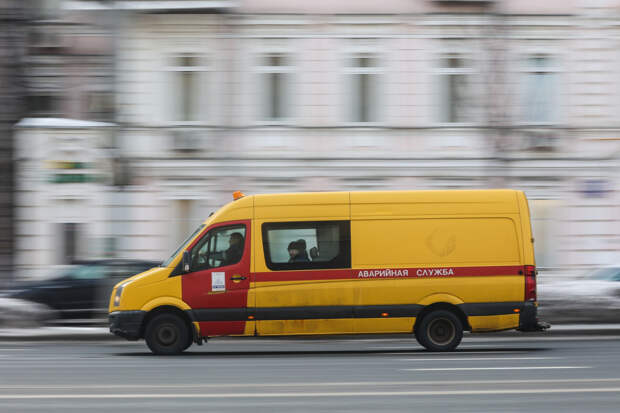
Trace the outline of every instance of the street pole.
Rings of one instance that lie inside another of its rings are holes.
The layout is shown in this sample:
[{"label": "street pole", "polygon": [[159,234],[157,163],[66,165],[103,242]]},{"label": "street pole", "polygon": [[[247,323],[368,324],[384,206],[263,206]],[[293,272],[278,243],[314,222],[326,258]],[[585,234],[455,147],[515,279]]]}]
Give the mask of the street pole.
[{"label": "street pole", "polygon": [[487,172],[487,184],[491,187],[508,187],[510,183],[510,143],[512,128],[510,122],[510,105],[506,91],[506,60],[508,56],[506,50],[508,40],[506,18],[501,9],[501,1],[498,0],[491,6],[487,15],[488,21],[485,38],[487,46],[488,62],[487,70],[488,76],[486,91],[485,107],[487,143],[490,147],[490,160]]}]

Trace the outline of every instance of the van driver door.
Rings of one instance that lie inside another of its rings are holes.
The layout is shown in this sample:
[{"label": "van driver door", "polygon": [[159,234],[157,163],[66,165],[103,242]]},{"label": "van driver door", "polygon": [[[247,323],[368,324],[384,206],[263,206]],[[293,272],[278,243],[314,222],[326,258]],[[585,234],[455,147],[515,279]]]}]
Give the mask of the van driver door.
[{"label": "van driver door", "polygon": [[199,321],[201,336],[234,335],[243,335],[246,327],[248,291],[250,284],[250,220],[215,223],[188,249],[190,258],[190,271],[182,276],[182,298],[192,309],[194,320]]}]

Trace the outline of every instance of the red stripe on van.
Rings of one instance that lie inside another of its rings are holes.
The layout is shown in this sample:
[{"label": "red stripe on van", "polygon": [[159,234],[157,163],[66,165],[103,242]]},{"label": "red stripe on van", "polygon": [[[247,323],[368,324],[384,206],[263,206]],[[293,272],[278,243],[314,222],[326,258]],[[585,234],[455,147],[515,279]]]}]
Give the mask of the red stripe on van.
[{"label": "red stripe on van", "polygon": [[256,273],[252,273],[252,281],[257,282],[280,281],[304,281],[319,280],[342,279],[353,279],[353,270],[348,269],[342,270],[332,270],[311,270],[289,271],[279,271]]},{"label": "red stripe on van", "polygon": [[252,282],[295,281],[308,281],[342,279],[388,279],[411,278],[439,278],[462,277],[497,276],[503,276],[522,275],[523,266],[483,266],[481,267],[461,267],[415,268],[369,269],[319,270],[280,271],[252,273]]},{"label": "red stripe on van", "polygon": [[244,335],[246,321],[209,321],[207,322],[199,322],[200,331],[202,336],[212,336],[235,335]]}]

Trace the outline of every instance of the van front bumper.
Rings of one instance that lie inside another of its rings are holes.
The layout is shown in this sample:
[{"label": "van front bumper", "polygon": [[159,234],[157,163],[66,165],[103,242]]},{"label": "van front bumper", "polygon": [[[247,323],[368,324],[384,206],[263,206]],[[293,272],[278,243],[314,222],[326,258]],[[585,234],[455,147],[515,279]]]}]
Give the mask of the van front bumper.
[{"label": "van front bumper", "polygon": [[142,324],[146,313],[143,311],[117,311],[109,314],[109,328],[111,333],[129,340],[138,340],[140,336]]},{"label": "van front bumper", "polygon": [[526,302],[520,312],[519,325],[518,331],[526,332],[543,331],[550,328],[550,324],[545,322],[539,321],[537,315],[537,307],[536,303],[532,302]]}]

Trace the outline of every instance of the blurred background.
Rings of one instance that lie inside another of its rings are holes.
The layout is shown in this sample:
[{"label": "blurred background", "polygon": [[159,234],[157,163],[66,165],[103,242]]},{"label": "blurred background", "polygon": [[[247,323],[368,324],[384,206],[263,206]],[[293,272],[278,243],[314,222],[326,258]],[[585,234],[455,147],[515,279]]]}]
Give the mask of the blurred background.
[{"label": "blurred background", "polygon": [[[541,282],[591,274],[595,269],[620,263],[620,0],[192,0],[184,1],[0,0],[0,287],[12,288],[21,281],[47,279],[53,274],[75,274],[75,262],[98,269],[71,277],[84,280],[115,274],[121,278],[164,258],[211,212],[230,201],[236,189],[249,194],[306,191],[507,188],[524,190],[530,201]],[[618,289],[601,288],[611,301],[604,305],[618,312]],[[581,284],[562,290],[562,298],[585,288]]]}]

